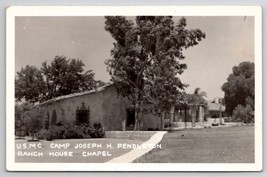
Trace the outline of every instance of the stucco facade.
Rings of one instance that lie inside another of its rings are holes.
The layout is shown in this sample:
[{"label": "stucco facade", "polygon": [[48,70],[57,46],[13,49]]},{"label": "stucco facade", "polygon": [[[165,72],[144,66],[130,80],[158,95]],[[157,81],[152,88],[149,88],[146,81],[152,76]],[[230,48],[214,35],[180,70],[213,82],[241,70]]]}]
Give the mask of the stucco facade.
[{"label": "stucco facade", "polygon": [[[46,108],[49,119],[49,124],[51,125],[59,122],[70,121],[77,121],[77,115],[80,109],[85,110],[87,117],[87,123],[94,124],[92,123],[100,122],[104,126],[105,130],[118,130],[116,131],[125,130],[132,130],[133,128],[132,121],[134,115],[130,114],[131,106],[130,102],[125,98],[123,98],[117,94],[116,89],[114,85],[108,85],[96,90],[88,91],[86,92],[68,95],[60,97],[44,102],[39,105]],[[144,115],[141,125],[141,130],[154,129],[160,129],[160,118],[156,117],[152,115]]]}]

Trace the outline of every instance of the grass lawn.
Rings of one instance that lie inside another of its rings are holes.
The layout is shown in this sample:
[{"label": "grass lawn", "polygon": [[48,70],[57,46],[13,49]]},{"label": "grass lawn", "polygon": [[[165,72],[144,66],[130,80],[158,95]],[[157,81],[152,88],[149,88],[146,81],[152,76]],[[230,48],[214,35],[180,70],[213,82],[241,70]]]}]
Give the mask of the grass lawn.
[{"label": "grass lawn", "polygon": [[254,163],[254,126],[242,126],[240,127],[225,127],[202,129],[190,129],[177,131],[170,133],[165,134],[161,142],[162,148],[160,149],[155,149],[135,161],[139,163]]},{"label": "grass lawn", "polygon": [[[137,144],[142,144],[145,140],[114,139],[73,139],[69,140],[56,140],[50,141],[28,142],[25,140],[16,140],[15,155],[15,162],[21,162],[25,163],[30,162],[56,162],[87,163],[101,163],[106,162],[110,160],[115,157],[120,156],[133,149],[120,149],[116,148],[118,143]],[[108,151],[111,156],[89,156],[85,157],[81,155],[85,150],[85,152],[100,151]],[[101,144],[103,147],[93,148],[79,148],[75,149],[76,144],[80,143],[84,144],[93,143]],[[34,156],[18,156],[19,151],[24,152],[22,153],[29,152],[42,152],[43,156],[36,157]],[[73,156],[68,156],[64,157],[58,156],[49,156],[49,153],[54,152],[73,152]],[[60,144],[62,145],[60,149],[54,148],[55,146],[50,147],[52,143]],[[111,149],[106,147],[110,142],[114,148]],[[41,143],[41,149],[39,145],[38,148],[34,148],[34,144],[38,145],[36,144]],[[69,143],[69,147],[65,149],[63,145]],[[28,148],[20,149],[24,146]]]}]

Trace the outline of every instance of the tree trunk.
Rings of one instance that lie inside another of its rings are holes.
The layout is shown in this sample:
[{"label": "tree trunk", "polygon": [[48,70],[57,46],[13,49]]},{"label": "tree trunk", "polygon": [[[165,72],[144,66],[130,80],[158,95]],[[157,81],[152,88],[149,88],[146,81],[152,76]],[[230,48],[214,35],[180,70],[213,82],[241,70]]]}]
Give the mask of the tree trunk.
[{"label": "tree trunk", "polygon": [[32,135],[32,140],[34,140],[34,136],[35,134],[33,130]]},{"label": "tree trunk", "polygon": [[162,110],[161,117],[161,130],[163,130],[165,125],[165,112],[166,114],[165,109],[163,112]]},{"label": "tree trunk", "polygon": [[184,112],[185,117],[184,117],[185,129],[186,127],[187,115],[187,109],[185,109]]},{"label": "tree trunk", "polygon": [[174,119],[175,113],[175,107],[173,106],[171,107],[170,116],[170,123],[171,123],[170,127],[172,127]]},{"label": "tree trunk", "polygon": [[137,110],[135,110],[135,120],[134,131],[139,131],[140,126],[139,123],[140,125],[139,116],[139,111]]},{"label": "tree trunk", "polygon": [[139,122],[140,124],[139,120],[140,106],[139,98],[139,94],[137,89],[135,89],[135,108],[134,106],[135,110],[135,118],[134,131],[138,131],[139,129]]}]

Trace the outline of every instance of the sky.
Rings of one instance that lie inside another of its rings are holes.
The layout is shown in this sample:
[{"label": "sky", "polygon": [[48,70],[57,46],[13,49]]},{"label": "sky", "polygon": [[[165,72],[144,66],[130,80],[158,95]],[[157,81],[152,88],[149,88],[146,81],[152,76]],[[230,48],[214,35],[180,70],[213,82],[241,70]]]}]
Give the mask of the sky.
[{"label": "sky", "polygon": [[[33,65],[39,68],[44,61],[50,62],[58,55],[63,55],[69,58],[81,59],[84,62],[86,70],[92,69],[95,74],[95,79],[108,82],[110,77],[106,69],[105,60],[111,57],[110,52],[113,46],[114,41],[109,33],[104,30],[105,21],[104,17],[73,17],[16,17],[15,24],[15,72],[19,71],[27,65]],[[183,62],[187,64],[187,68],[182,75],[179,76],[183,83],[190,84],[186,91],[192,94],[195,88],[199,88],[207,93],[207,99],[211,99],[225,96],[220,87],[227,81],[228,76],[232,71],[232,67],[244,61],[254,61],[254,17],[237,16],[233,17],[228,16],[220,17],[199,17],[186,17],[188,29],[194,29],[199,28],[206,34],[206,38],[197,45],[184,51],[185,59]],[[181,17],[173,17],[174,22],[178,21]],[[135,19],[131,17],[128,19]]]}]

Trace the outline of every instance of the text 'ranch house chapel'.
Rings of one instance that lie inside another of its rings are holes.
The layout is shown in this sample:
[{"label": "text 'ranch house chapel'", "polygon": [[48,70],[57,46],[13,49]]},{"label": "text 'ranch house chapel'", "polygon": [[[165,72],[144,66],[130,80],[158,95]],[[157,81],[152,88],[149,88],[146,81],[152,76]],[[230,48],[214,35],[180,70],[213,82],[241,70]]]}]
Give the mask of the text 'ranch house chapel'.
[{"label": "text 'ranch house chapel'", "polygon": [[[92,125],[95,123],[101,123],[106,131],[117,131],[134,130],[135,114],[133,109],[129,100],[117,94],[116,88],[115,84],[109,84],[97,89],[58,97],[41,103],[37,106],[45,107],[47,111],[47,117],[49,120],[49,126],[68,121],[70,122],[87,123]],[[197,106],[195,114],[193,114],[190,105],[181,107],[172,107],[169,112],[166,113],[164,124],[165,124],[164,128],[171,126],[171,124],[175,123],[179,126],[191,127],[194,126],[204,126],[204,108],[200,105]],[[152,114],[144,114],[141,121],[140,130],[161,130],[161,118]],[[195,115],[195,119],[191,117]]]}]

